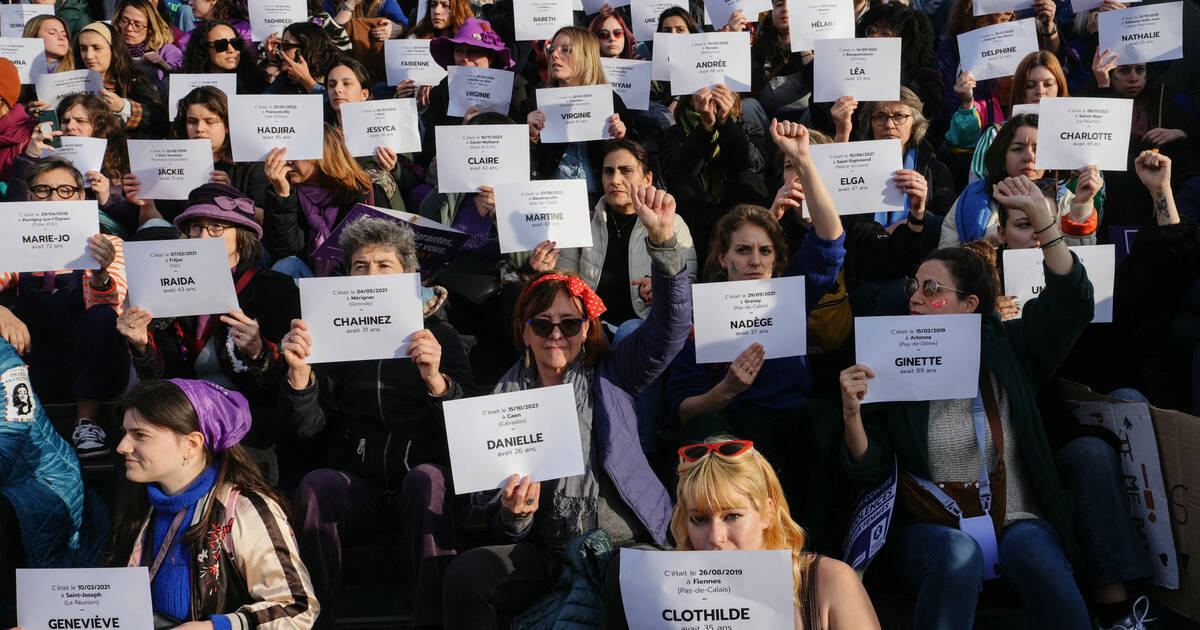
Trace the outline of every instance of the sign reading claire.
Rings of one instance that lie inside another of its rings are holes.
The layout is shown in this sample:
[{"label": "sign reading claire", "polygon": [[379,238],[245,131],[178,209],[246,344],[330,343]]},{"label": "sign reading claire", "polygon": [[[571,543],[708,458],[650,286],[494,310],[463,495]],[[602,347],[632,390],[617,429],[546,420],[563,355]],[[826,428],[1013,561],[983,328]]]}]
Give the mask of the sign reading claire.
[{"label": "sign reading claire", "polygon": [[479,186],[492,186],[501,183],[529,180],[529,141],[527,124],[508,125],[437,126],[434,130],[439,150],[438,170],[438,187],[441,192],[477,192]]},{"label": "sign reading claire", "polygon": [[95,200],[77,201],[11,202],[0,204],[3,220],[0,236],[0,272],[34,272],[98,268],[98,264],[87,249],[87,239],[99,232],[99,211]]},{"label": "sign reading claire", "polygon": [[693,284],[694,326],[697,363],[717,363],[730,362],[755,342],[763,344],[766,359],[804,355],[807,351],[806,329],[805,282],[802,275],[778,278]]},{"label": "sign reading claire", "polygon": [[131,304],[142,308],[155,317],[176,317],[224,313],[239,307],[231,274],[223,272],[230,267],[224,239],[203,238],[199,239],[144,241],[129,241],[124,244],[129,300]]},{"label": "sign reading claire", "polygon": [[301,278],[299,284],[302,317],[310,326],[313,342],[309,363],[406,358],[411,335],[425,327],[423,322],[420,275],[416,273],[402,273],[343,277]]},{"label": "sign reading claire", "polygon": [[942,400],[974,397],[978,389],[980,345],[980,314],[956,314],[950,315],[855,317],[856,345],[856,363],[869,367],[875,374],[868,382],[868,392],[862,403],[898,401]]},{"label": "sign reading claire", "polygon": [[443,406],[454,487],[457,494],[497,489],[512,475],[530,476],[534,482],[579,475],[584,473],[583,455],[573,388],[568,384],[555,386],[448,401]]},{"label": "sign reading claire", "polygon": [[25,628],[71,629],[80,628],[110,628],[124,630],[150,630],[154,627],[150,596],[148,571],[146,567],[123,567],[118,568],[56,569],[16,569],[16,586],[18,606],[17,619],[19,625]]},{"label": "sign reading claire", "polygon": [[623,597],[625,616],[630,628],[637,630],[688,630],[706,628],[736,630],[790,630],[794,628],[793,578],[790,553],[784,550],[716,551],[646,551],[634,549],[620,549],[620,577],[621,592],[638,595]]}]

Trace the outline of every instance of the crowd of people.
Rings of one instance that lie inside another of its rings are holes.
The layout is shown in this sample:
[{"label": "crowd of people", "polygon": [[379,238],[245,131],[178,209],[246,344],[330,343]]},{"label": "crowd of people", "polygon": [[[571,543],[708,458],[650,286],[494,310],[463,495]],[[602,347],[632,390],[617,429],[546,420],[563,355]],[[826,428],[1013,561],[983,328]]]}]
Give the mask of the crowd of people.
[{"label": "crowd of people", "polygon": [[[9,59],[0,58],[0,194],[6,202],[96,201],[101,225],[86,245],[96,269],[0,273],[0,361],[5,401],[0,447],[0,628],[15,625],[15,568],[147,566],[156,628],[336,628],[345,549],[383,533],[404,547],[414,628],[626,627],[619,557],[610,550],[787,550],[791,558],[796,628],[878,628],[879,587],[909,595],[912,628],[970,629],[981,591],[993,576],[1006,581],[1032,628],[1131,630],[1147,628],[1149,600],[1139,594],[1155,568],[1130,512],[1116,436],[1078,423],[1047,386],[1064,378],[1119,397],[1200,415],[1200,114],[1188,60],[1130,64],[1099,44],[1098,14],[1128,8],[1117,0],[1077,14],[1066,0],[1034,0],[1032,8],[980,15],[971,1],[853,0],[856,37],[902,40],[897,101],[815,100],[813,51],[792,51],[788,0],[756,16],[737,9],[725,24],[703,25],[703,2],[683,0],[657,17],[658,33],[750,32],[751,90],[717,84],[680,97],[656,79],[646,109],[632,109],[615,90],[605,141],[547,142],[538,88],[609,85],[602,59],[653,59],[653,41],[636,41],[629,6],[584,13],[545,41],[517,41],[513,0],[428,0],[357,0],[308,2],[308,18],[258,42],[244,0],[122,0],[116,3],[56,0],[53,14],[30,18],[22,35],[45,42],[35,75],[89,68],[101,76],[101,89],[44,103]],[[442,407],[445,401],[567,384],[574,394],[584,474],[540,482],[515,473],[492,492],[456,494]],[[479,124],[528,126],[530,178],[585,180],[590,218],[591,248],[561,248],[549,239],[528,251],[501,253],[493,186],[466,193],[439,190],[437,127]],[[980,390],[974,398],[863,404],[877,369],[854,358],[856,316],[980,314]],[[311,364],[315,334],[301,312],[297,278],[421,273],[424,328],[412,335],[407,358]],[[700,363],[693,326],[693,285],[803,276],[806,304],[787,325],[807,327],[807,355],[769,358],[757,342],[726,363]],[[223,239],[239,308],[201,316],[161,317],[129,302],[124,244],[133,240]],[[177,96],[175,119],[168,115],[171,76],[180,73],[234,75],[237,94],[323,95],[322,158],[293,160],[280,145],[260,163],[233,160],[229,95],[210,85]],[[1047,171],[1037,163],[1039,116],[1013,108],[1069,95],[1132,100],[1126,170]],[[890,179],[904,208],[837,208],[810,149],[817,144],[898,139],[903,166]],[[436,64],[505,70],[514,75],[508,110],[449,115],[450,84],[387,83],[385,41],[424,39]],[[126,149],[133,139],[208,139],[215,172],[184,201],[145,198]],[[422,151],[354,157],[344,141],[346,103],[413,98],[419,114]],[[896,512],[869,591],[841,554],[856,496],[885,482],[899,468]],[[979,81],[962,68],[957,35],[1026,17],[1036,19],[1038,46],[1010,76]],[[360,203],[416,214],[467,235],[461,249],[423,269],[421,243],[403,220],[347,218]],[[1073,246],[1117,243],[1113,321],[1093,324],[1095,287]],[[1046,287],[1022,305],[1004,291],[1004,250],[1041,249]],[[112,506],[82,483],[80,459],[113,458],[134,487]],[[62,135],[106,140],[100,168],[83,172],[53,149]],[[71,444],[57,434],[42,405],[67,402],[76,409]],[[341,261],[319,253],[336,235]]]}]

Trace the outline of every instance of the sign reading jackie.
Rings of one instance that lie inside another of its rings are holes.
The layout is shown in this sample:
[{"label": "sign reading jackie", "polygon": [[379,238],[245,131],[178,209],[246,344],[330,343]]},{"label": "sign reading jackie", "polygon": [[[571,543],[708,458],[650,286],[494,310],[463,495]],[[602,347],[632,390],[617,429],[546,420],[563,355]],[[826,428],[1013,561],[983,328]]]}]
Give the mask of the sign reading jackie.
[{"label": "sign reading jackie", "polygon": [[723,84],[735,92],[749,92],[751,88],[750,33],[744,32],[720,32],[692,34],[669,38],[669,67],[672,95],[691,95],[702,88]]},{"label": "sign reading jackie", "polygon": [[424,328],[420,276],[416,273],[390,274],[299,279],[299,286],[302,317],[309,324],[313,340],[312,353],[307,362],[311,364],[338,361],[353,361],[398,358],[406,358],[412,334]]},{"label": "sign reading jackie", "polygon": [[723,363],[732,361],[755,342],[763,344],[766,359],[804,355],[807,351],[806,324],[805,280],[802,276],[692,284],[696,363]]},{"label": "sign reading jackie", "polygon": [[406,212],[362,204],[357,204],[332,231],[322,244],[314,253],[314,257],[341,261],[343,257],[343,253],[339,246],[340,234],[345,227],[362,217],[380,218],[400,224],[413,231],[418,261],[421,269],[421,275],[425,277],[441,268],[450,258],[456,254],[468,238],[467,234],[427,218]]},{"label": "sign reading jackie", "polygon": [[7,37],[0,37],[0,56],[9,59],[17,69],[19,81],[23,84],[33,84],[33,76],[45,73],[47,68],[45,57],[45,42],[39,38]]},{"label": "sign reading jackie", "polygon": [[606,84],[574,87],[542,88],[536,90],[537,105],[547,118],[545,126],[541,131],[540,138],[543,143],[557,143],[599,140],[611,137],[608,132],[609,120],[614,111],[613,89]]},{"label": "sign reading jackie", "polygon": [[448,401],[443,406],[454,487],[457,494],[497,489],[512,475],[530,476],[534,482],[580,475],[584,472],[583,456],[573,387],[569,384],[555,386]]},{"label": "sign reading jackie", "polygon": [[653,61],[615,58],[601,58],[600,62],[613,91],[620,95],[627,108],[631,110],[649,110],[649,99]]},{"label": "sign reading jackie", "polygon": [[228,96],[236,94],[237,78],[237,73],[204,73],[188,74],[184,73],[178,74],[169,74],[169,99],[168,106],[170,119],[174,120],[177,115],[178,101],[195,89],[204,86],[212,86],[218,88]]},{"label": "sign reading jackie", "polygon": [[308,21],[307,5],[305,0],[256,0],[248,3],[249,20],[251,25],[252,39],[256,42],[266,42],[271,34],[278,35],[289,25],[295,23],[304,23]]},{"label": "sign reading jackie", "polygon": [[980,314],[975,314],[855,317],[856,345],[856,363],[870,367],[876,376],[868,381],[868,392],[862,403],[973,398],[978,390],[980,343]]},{"label": "sign reading jackie", "polygon": [[18,38],[23,37],[23,31],[27,22],[38,15],[54,15],[54,4],[13,3],[0,5],[0,36]]},{"label": "sign reading jackie", "polygon": [[139,199],[185,200],[192,190],[210,181],[214,171],[211,140],[202,138],[181,140],[128,140],[127,144],[131,173],[137,176],[141,185]]},{"label": "sign reading jackie", "polygon": [[418,86],[437,85],[447,76],[446,70],[436,63],[431,55],[429,44],[430,40],[422,39],[391,39],[384,43],[386,78],[388,85],[395,85],[407,79],[413,79]]},{"label": "sign reading jackie", "polygon": [[996,24],[969,31],[958,35],[958,41],[962,70],[970,71],[974,79],[978,81],[1014,75],[1018,65],[1029,53],[1036,52],[1039,47],[1035,18],[1028,18],[1021,20]]},{"label": "sign reading jackie", "polygon": [[[1078,256],[1092,284],[1095,304],[1093,323],[1112,323],[1116,254],[1116,246],[1111,244],[1073,246],[1069,249]],[[1027,301],[1038,296],[1045,287],[1044,267],[1042,251],[1037,248],[1024,249],[1004,249],[1003,264],[1006,295],[1014,296],[1018,308],[1022,309]]]},{"label": "sign reading jackie", "polygon": [[1044,97],[1039,104],[1039,142],[1036,165],[1040,169],[1076,170],[1088,165],[1096,165],[1100,170],[1127,171],[1127,155],[1132,119],[1132,100],[1123,98],[1065,97]]},{"label": "sign reading jackie", "polygon": [[586,182],[578,179],[555,179],[502,184],[495,186],[495,214],[501,253],[532,251],[541,241],[554,240],[559,249],[592,246]]},{"label": "sign reading jackie", "polygon": [[897,101],[900,94],[900,72],[901,38],[857,38],[853,39],[819,39],[814,41],[814,102],[834,102],[844,96],[850,95],[859,101]]},{"label": "sign reading jackie", "polygon": [[38,628],[59,629],[104,628],[124,630],[152,630],[154,626],[149,583],[149,576],[147,567],[122,567],[117,568],[41,569],[16,569],[17,619],[19,625],[29,629]]},{"label": "sign reading jackie", "polygon": [[853,0],[788,0],[789,16],[797,16],[789,21],[791,52],[813,50],[815,39],[846,39],[855,37],[855,17]]},{"label": "sign reading jackie", "polygon": [[1108,49],[1117,54],[1120,64],[1148,63],[1183,58],[1183,2],[1169,2],[1098,13],[1099,50]]},{"label": "sign reading jackie", "polygon": [[822,181],[830,193],[840,216],[847,215],[904,209],[904,196],[893,180],[894,173],[903,167],[902,148],[899,139],[887,139],[816,145],[811,145],[810,152]]},{"label": "sign reading jackie", "polygon": [[625,615],[629,627],[636,630],[690,630],[702,628],[726,628],[730,630],[792,630],[794,626],[793,579],[790,553],[785,550],[703,551],[647,551],[636,549],[621,549],[619,579],[622,592],[636,595],[623,597]]},{"label": "sign reading jackie", "polygon": [[38,99],[47,103],[52,108],[56,107],[61,100],[70,95],[80,93],[100,94],[103,84],[102,76],[94,70],[83,69],[63,72],[37,75],[33,78]]},{"label": "sign reading jackie", "polygon": [[655,34],[658,29],[658,21],[663,11],[671,7],[680,7],[686,10],[689,4],[688,0],[630,0],[631,22],[630,26],[637,41],[653,41]]},{"label": "sign reading jackie", "polygon": [[510,125],[437,126],[434,130],[439,151],[438,170],[438,187],[441,192],[477,192],[480,186],[529,180],[529,145],[528,126],[524,124]]},{"label": "sign reading jackie", "polygon": [[234,162],[263,162],[274,147],[287,147],[286,160],[309,159],[320,160],[323,156],[323,96],[314,94],[296,95],[232,95],[228,96],[229,110],[235,114],[230,116],[230,135]]},{"label": "sign reading jackie", "polygon": [[387,147],[398,153],[417,152],[421,150],[416,99],[405,98],[343,103],[340,107],[346,147],[354,157],[371,156],[378,147]]},{"label": "sign reading jackie", "polygon": [[507,115],[510,107],[514,75],[513,71],[469,66],[449,66],[448,71],[449,104],[446,115],[461,117],[474,105],[482,112],[495,112]]},{"label": "sign reading jackie", "polygon": [[224,239],[209,238],[148,241],[127,241],[124,246],[130,305],[142,307],[155,317],[176,317],[224,313],[239,307],[231,273],[223,273],[230,267]]},{"label": "sign reading jackie", "polygon": [[99,266],[87,248],[87,239],[99,232],[99,209],[95,200],[69,201],[8,202],[0,204],[0,268],[0,272],[35,272],[84,269],[95,269]]},{"label": "sign reading jackie", "polygon": [[571,5],[560,0],[516,0],[512,5],[514,17],[514,24],[517,41],[551,40],[560,27],[573,26],[573,17]]}]

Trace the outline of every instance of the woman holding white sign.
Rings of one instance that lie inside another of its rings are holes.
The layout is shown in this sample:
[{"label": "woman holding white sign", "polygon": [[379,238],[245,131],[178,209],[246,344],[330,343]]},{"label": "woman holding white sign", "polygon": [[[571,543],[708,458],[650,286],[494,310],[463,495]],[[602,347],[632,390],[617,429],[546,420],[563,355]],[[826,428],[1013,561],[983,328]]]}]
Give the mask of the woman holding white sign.
[{"label": "woman holding white sign", "polygon": [[491,531],[496,546],[476,548],[461,554],[447,570],[444,586],[445,628],[475,630],[501,627],[500,621],[519,613],[554,585],[563,548],[572,540],[596,528],[604,529],[614,546],[666,543],[671,497],[650,468],[638,442],[633,396],[663,371],[689,332],[690,288],[674,230],[674,199],[664,191],[641,185],[633,193],[638,216],[648,232],[644,243],[654,263],[652,275],[656,297],[648,320],[619,345],[609,349],[599,322],[605,304],[576,276],[550,272],[533,280],[517,304],[513,326],[516,342],[525,347],[525,358],[512,367],[496,387],[497,393],[568,384],[574,388],[577,415],[564,421],[578,423],[583,445],[584,475],[537,483],[513,474],[489,503]]},{"label": "woman holding white sign", "polygon": [[154,139],[164,137],[167,123],[166,109],[159,99],[157,91],[145,75],[138,69],[125,46],[119,42],[115,28],[107,23],[94,22],[85,26],[77,38],[74,50],[76,58],[83,67],[100,73],[103,79],[103,87],[101,94],[108,106],[121,120],[127,132],[133,137]]},{"label": "woman holding white sign", "polygon": [[871,366],[854,365],[841,373],[845,445],[842,467],[862,487],[876,487],[891,473],[894,454],[903,473],[897,504],[903,506],[891,536],[892,559],[899,579],[917,596],[914,628],[969,628],[973,624],[976,600],[984,579],[1000,574],[1020,593],[1031,628],[1092,628],[1091,621],[1070,567],[1080,559],[1069,509],[1045,435],[1035,396],[1052,376],[1094,314],[1092,287],[1082,266],[1066,246],[1054,206],[1030,178],[1022,176],[996,182],[995,194],[1002,203],[1022,209],[1042,231],[1046,289],[1026,304],[1022,319],[1001,322],[995,311],[995,272],[979,254],[958,247],[937,250],[922,264],[908,284],[910,312],[915,315],[973,313],[982,314],[980,393],[973,399],[885,403],[859,408],[874,375]]},{"label": "woman holding white sign", "polygon": [[202,22],[191,34],[191,38],[183,56],[183,72],[196,74],[219,73],[233,73],[237,75],[236,94],[259,94],[267,87],[266,77],[258,66],[253,51],[230,23],[215,20]]}]

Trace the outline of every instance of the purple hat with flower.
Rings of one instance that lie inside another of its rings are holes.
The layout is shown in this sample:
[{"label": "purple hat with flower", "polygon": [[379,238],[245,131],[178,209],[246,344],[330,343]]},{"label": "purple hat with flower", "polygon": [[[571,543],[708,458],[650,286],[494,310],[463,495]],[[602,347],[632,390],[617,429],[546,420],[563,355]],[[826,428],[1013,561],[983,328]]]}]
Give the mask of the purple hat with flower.
[{"label": "purple hat with flower", "polygon": [[430,42],[431,57],[443,68],[454,64],[454,49],[457,44],[464,44],[493,51],[498,62],[496,69],[509,69],[515,64],[511,58],[511,52],[499,35],[492,28],[488,21],[472,17],[466,19],[456,34],[453,38],[443,36],[435,38]]},{"label": "purple hat with flower", "polygon": [[242,192],[226,184],[209,182],[194,189],[189,193],[187,202],[188,208],[174,219],[174,225],[182,232],[186,232],[185,227],[189,221],[201,217],[232,224],[251,230],[260,240],[264,234],[262,228],[255,219],[255,209],[253,200]]},{"label": "purple hat with flower", "polygon": [[204,380],[176,379],[167,379],[182,390],[192,405],[198,416],[201,433],[204,435],[206,444],[213,453],[221,452],[238,443],[248,432],[251,426],[252,419],[248,401],[242,394]]}]

